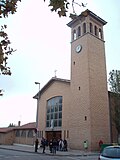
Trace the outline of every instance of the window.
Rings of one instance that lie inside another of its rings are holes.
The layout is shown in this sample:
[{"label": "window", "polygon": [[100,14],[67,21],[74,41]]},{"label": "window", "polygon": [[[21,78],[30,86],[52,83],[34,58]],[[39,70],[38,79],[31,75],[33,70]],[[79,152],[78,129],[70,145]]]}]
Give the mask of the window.
[{"label": "window", "polygon": [[102,31],[99,27],[99,38],[102,39],[103,38],[102,33]]},{"label": "window", "polygon": [[93,33],[93,26],[91,22],[90,25],[90,33]]},{"label": "window", "polygon": [[50,120],[50,114],[47,114],[47,120]]},{"label": "window", "polygon": [[59,105],[59,111],[62,111],[62,105]]},{"label": "window", "polygon": [[86,23],[83,23],[83,34],[86,33]]},{"label": "window", "polygon": [[73,30],[73,40],[76,40],[77,36],[76,38],[76,30]]},{"label": "window", "polygon": [[64,129],[64,139],[66,139],[66,131]]},{"label": "window", "polygon": [[34,131],[30,130],[28,132],[28,137],[33,137],[33,132]]},{"label": "window", "polygon": [[59,112],[59,119],[63,118],[62,117],[62,112]]},{"label": "window", "polygon": [[56,103],[55,108],[55,112],[58,112],[58,105]]},{"label": "window", "polygon": [[78,37],[81,36],[81,27],[79,25],[78,30]]},{"label": "window", "polygon": [[46,123],[46,127],[50,127],[50,121],[47,120]]},{"label": "window", "polygon": [[57,120],[54,120],[54,127],[55,127],[59,126],[57,124]]},{"label": "window", "polygon": [[67,130],[67,138],[69,138],[69,130]]},{"label": "window", "polygon": [[38,131],[38,135],[37,133],[38,138],[42,138],[43,136],[43,131]]},{"label": "window", "polygon": [[50,106],[48,106],[47,111],[48,114],[50,111]]},{"label": "window", "polygon": [[21,134],[21,137],[26,137],[26,131],[23,130]]},{"label": "window", "polygon": [[85,121],[87,121],[87,116],[85,116]]},{"label": "window", "polygon": [[120,147],[118,146],[114,146],[110,147],[106,147],[104,150],[103,149],[102,156],[112,159],[119,159],[120,157]]},{"label": "window", "polygon": [[16,137],[20,137],[20,131],[18,129],[16,132]]},{"label": "window", "polygon": [[52,98],[47,101],[47,107],[46,111],[47,109],[46,116],[46,127],[61,127],[62,125],[62,96],[60,96]]},{"label": "window", "polygon": [[58,113],[55,113],[55,117],[53,118],[58,119]]},{"label": "window", "polygon": [[58,120],[58,126],[61,127],[62,125],[62,120]]},{"label": "window", "polygon": [[97,34],[98,30],[97,32],[97,26],[95,26],[95,35],[98,36],[98,32]]}]

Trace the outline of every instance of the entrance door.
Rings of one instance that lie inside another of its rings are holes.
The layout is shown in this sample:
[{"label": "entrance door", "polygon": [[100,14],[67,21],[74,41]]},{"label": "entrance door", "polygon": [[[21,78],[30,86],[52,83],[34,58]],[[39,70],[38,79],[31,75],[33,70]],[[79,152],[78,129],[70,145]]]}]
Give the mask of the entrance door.
[{"label": "entrance door", "polygon": [[49,141],[54,138],[57,140],[57,139],[61,139],[61,131],[46,131],[46,137],[48,141]]}]

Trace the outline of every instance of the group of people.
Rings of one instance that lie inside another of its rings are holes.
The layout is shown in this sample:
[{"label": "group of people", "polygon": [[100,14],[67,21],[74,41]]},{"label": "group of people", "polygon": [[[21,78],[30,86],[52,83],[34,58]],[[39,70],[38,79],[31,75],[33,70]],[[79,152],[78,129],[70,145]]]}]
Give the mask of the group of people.
[{"label": "group of people", "polygon": [[58,150],[63,151],[67,151],[67,140],[65,138],[64,140],[60,139],[59,141],[58,139]]},{"label": "group of people", "polygon": [[50,140],[49,143],[50,152],[52,153],[56,153],[56,151],[67,151],[67,140],[63,139],[65,140],[59,139],[55,140],[57,139],[54,138]]},{"label": "group of people", "polygon": [[[42,152],[45,153],[46,147],[49,147],[50,153],[56,154],[56,151],[67,151],[67,141],[65,138],[64,140],[60,139],[56,139],[54,138],[49,141],[43,137],[42,136],[40,147],[42,148]],[[37,145],[36,143],[35,148],[38,148],[38,144],[39,142],[37,138]]]}]

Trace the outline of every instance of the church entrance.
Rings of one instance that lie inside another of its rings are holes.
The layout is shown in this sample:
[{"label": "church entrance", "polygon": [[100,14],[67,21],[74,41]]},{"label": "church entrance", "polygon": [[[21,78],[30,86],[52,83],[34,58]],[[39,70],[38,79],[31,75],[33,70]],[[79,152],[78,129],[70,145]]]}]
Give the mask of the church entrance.
[{"label": "church entrance", "polygon": [[56,139],[60,139],[61,137],[61,131],[46,131],[46,137],[48,141],[49,141],[54,138]]}]

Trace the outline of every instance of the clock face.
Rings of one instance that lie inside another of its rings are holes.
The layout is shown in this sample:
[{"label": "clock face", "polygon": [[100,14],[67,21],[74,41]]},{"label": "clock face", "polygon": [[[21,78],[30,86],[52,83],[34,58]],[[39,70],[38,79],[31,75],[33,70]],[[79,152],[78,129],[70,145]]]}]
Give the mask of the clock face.
[{"label": "clock face", "polygon": [[80,45],[79,44],[76,48],[76,52],[78,53],[82,50],[82,46]]}]

